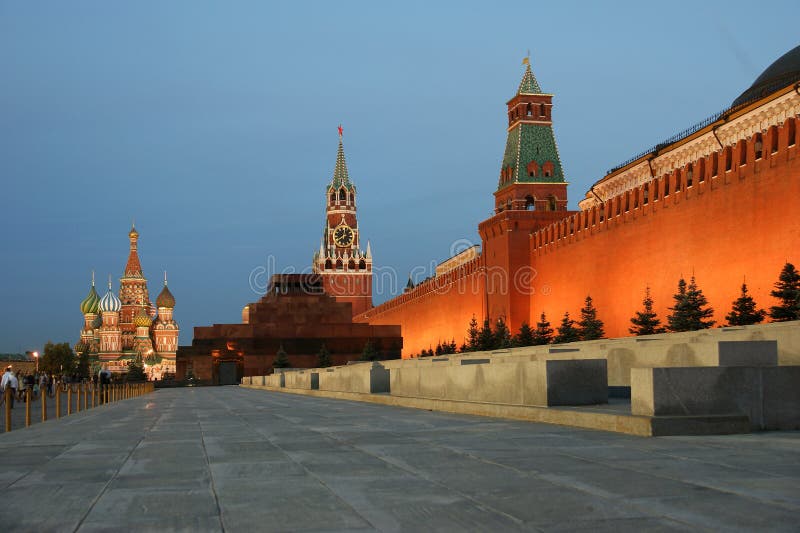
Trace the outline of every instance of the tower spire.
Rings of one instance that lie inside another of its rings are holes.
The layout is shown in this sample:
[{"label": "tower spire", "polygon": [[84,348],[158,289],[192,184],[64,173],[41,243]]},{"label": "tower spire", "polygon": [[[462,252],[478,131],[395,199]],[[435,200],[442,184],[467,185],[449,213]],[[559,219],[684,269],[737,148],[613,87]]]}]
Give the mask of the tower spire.
[{"label": "tower spire", "polygon": [[530,60],[530,53],[528,50],[528,55],[523,59],[522,64],[526,66],[522,79],[518,88],[517,95],[530,94],[542,94],[542,91],[531,69]]},{"label": "tower spire", "polygon": [[343,146],[343,129],[340,123],[338,127],[339,141],[336,162],[331,186],[338,189],[343,186],[349,189],[353,188],[351,181],[350,183]]},{"label": "tower spire", "polygon": [[138,236],[140,235],[133,224],[129,233],[130,247],[129,257],[125,268],[124,277],[135,277],[139,278],[143,277],[142,269],[138,255]]}]

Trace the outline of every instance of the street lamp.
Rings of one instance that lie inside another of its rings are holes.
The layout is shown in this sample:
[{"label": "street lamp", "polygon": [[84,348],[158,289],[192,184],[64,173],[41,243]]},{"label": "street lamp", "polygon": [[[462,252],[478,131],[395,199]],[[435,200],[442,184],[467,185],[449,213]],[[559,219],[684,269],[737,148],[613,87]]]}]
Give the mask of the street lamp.
[{"label": "street lamp", "polygon": [[34,351],[32,354],[35,359],[35,363],[36,373],[38,374],[39,353],[38,351]]}]

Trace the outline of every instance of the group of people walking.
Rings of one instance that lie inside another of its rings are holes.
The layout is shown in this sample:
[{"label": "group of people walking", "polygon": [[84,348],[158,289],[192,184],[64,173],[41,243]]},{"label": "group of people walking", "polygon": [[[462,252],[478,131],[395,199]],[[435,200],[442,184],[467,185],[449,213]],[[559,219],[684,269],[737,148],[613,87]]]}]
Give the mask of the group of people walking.
[{"label": "group of people walking", "polygon": [[77,383],[90,383],[105,385],[111,383],[111,373],[104,367],[91,380],[75,375],[66,375],[59,376],[43,372],[37,373],[25,373],[21,371],[13,372],[13,365],[8,365],[5,370],[0,381],[0,406],[6,401],[6,388],[11,388],[10,401],[11,409],[16,401],[27,401],[27,390],[31,390],[30,399],[35,402],[42,394],[46,394],[51,398],[55,396],[57,387]]}]

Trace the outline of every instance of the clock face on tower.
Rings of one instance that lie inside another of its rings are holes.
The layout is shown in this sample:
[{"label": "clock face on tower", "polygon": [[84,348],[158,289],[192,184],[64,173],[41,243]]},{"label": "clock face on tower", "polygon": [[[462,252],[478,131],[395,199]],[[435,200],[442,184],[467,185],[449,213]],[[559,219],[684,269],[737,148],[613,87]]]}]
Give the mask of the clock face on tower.
[{"label": "clock face on tower", "polygon": [[353,232],[351,228],[344,224],[335,228],[333,236],[336,244],[341,247],[345,247],[351,245],[353,241]]}]

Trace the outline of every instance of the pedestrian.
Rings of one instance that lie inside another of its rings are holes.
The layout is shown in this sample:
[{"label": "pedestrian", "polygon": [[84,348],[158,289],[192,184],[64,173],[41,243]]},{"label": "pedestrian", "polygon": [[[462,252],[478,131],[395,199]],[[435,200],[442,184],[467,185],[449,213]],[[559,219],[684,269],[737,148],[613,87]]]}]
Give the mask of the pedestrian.
[{"label": "pedestrian", "polygon": [[10,401],[10,407],[13,409],[18,386],[19,386],[18,380],[12,370],[12,366],[10,364],[6,369],[0,382],[0,389],[2,389],[3,397],[5,399],[5,392],[7,388],[11,388]]}]

